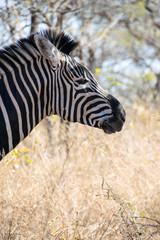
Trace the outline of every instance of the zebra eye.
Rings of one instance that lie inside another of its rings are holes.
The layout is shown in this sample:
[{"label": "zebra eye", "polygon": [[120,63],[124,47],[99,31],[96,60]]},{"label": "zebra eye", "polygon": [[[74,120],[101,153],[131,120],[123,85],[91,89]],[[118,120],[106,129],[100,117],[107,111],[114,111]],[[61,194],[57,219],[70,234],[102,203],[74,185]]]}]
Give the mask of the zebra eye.
[{"label": "zebra eye", "polygon": [[88,83],[88,80],[84,78],[81,78],[74,80],[75,82],[81,85],[84,84]]}]

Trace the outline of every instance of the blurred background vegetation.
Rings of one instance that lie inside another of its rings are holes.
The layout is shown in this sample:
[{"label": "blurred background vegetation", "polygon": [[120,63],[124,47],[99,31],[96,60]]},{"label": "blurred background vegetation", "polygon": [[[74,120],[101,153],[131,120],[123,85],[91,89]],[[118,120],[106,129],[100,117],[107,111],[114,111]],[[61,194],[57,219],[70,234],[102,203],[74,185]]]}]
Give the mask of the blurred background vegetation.
[{"label": "blurred background vegetation", "polygon": [[96,76],[102,86],[110,91],[110,92],[125,98],[125,101],[131,102],[139,100],[149,103],[160,103],[160,4],[159,0],[74,0],[5,0],[1,0],[0,15],[0,30],[1,34],[0,45],[2,46],[14,42],[21,37],[25,37],[29,34],[48,27],[53,27],[64,30],[72,35],[80,41],[80,46],[74,54],[77,60],[84,63]]}]

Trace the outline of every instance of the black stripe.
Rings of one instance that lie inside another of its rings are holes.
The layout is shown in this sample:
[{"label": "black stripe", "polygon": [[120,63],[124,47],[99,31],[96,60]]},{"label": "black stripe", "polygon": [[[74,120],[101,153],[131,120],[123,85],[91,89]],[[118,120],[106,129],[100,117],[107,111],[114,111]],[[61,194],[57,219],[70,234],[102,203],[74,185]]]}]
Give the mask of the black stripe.
[{"label": "black stripe", "polygon": [[[87,114],[86,117],[87,118],[88,118],[93,114],[98,114],[106,110],[106,109],[105,105],[104,107],[100,107],[100,108]],[[107,115],[108,116],[109,115],[113,115],[111,114],[106,114],[108,113],[104,114]],[[98,116],[97,116],[98,118],[100,117]]]},{"label": "black stripe", "polygon": [[58,109],[57,109],[60,116],[61,112],[61,90],[59,78],[59,73],[57,76],[56,82],[57,80],[57,86],[58,100]]},{"label": "black stripe", "polygon": [[43,95],[42,99],[44,99],[44,103],[46,101],[47,102],[46,105],[46,109],[44,109],[44,107],[43,106],[43,110],[46,110],[48,109],[49,101],[48,103],[49,95],[49,83],[50,79],[47,70],[46,72],[46,67],[44,65],[43,58],[41,58],[41,66],[45,76],[45,79],[43,79],[43,84],[45,80],[45,82],[47,83],[43,85],[45,86],[46,85],[46,89],[45,88],[44,91],[45,93],[45,89],[46,91],[46,96]]},{"label": "black stripe", "polygon": [[[14,147],[18,144],[20,140],[19,129],[18,120],[18,116],[16,110],[12,101],[5,86],[3,77],[1,74],[0,87],[0,94],[3,102],[6,108],[6,110],[8,114],[8,116],[10,123],[12,134],[13,143],[13,147]],[[1,139],[3,139],[3,147],[4,145],[7,150],[8,148],[8,139],[6,139],[6,135],[7,136],[4,131],[5,127],[4,126],[4,121],[2,117],[2,122],[0,125],[0,129]],[[13,85],[13,82],[11,85],[12,79],[12,77],[10,72],[7,72],[9,77],[10,77],[10,85],[14,86]],[[4,138],[2,137],[3,135],[4,133]],[[4,71],[4,66],[3,69]],[[25,110],[24,113],[25,115]],[[2,131],[2,135],[1,133]],[[2,68],[2,65],[1,66]],[[23,104],[22,105],[23,107]]]},{"label": "black stripe", "polygon": [[101,114],[103,115],[92,118],[91,122],[92,120],[92,125],[95,120],[96,122],[96,119],[100,120],[98,119],[101,118],[107,117],[113,115],[111,114]]},{"label": "black stripe", "polygon": [[[0,110],[0,136],[1,134],[0,141],[0,153],[2,153],[4,147],[5,152],[8,153],[9,151],[9,144],[7,132],[6,127],[5,120],[3,116],[3,114],[1,110],[1,107]],[[2,157],[0,154],[0,159],[1,161]]]},{"label": "black stripe", "polygon": [[78,106],[80,102],[81,102],[84,97],[85,96],[81,96],[76,102],[74,108],[74,122],[77,122],[77,118],[78,112],[77,113],[78,109]]},{"label": "black stripe", "polygon": [[[40,112],[41,116],[41,119],[43,119],[44,102],[44,82],[43,77],[40,70],[39,71],[39,66],[38,66],[36,61],[34,61],[34,65],[33,63],[35,71],[39,77],[41,89],[40,96],[41,102],[40,100],[41,107],[41,114]],[[38,113],[40,110],[38,108],[38,104],[36,105],[37,107],[36,112]]]},{"label": "black stripe", "polygon": [[78,98],[76,97],[80,94],[82,94],[85,95],[83,94],[93,93],[92,89],[87,87],[86,88],[78,89],[77,88],[75,93],[74,98]]},{"label": "black stripe", "polygon": [[99,99],[98,101],[93,103],[94,104],[90,104],[87,108],[87,112],[88,111],[93,108],[99,106],[97,105],[106,104],[105,108],[106,110],[109,109],[110,109],[110,108],[104,100]]},{"label": "black stripe", "polygon": [[65,119],[67,111],[66,113],[66,109],[67,97],[67,89],[66,84],[63,80],[61,77],[61,79],[63,87],[62,92],[63,90],[63,109],[64,107],[63,115],[63,119]]},{"label": "black stripe", "polygon": [[54,77],[54,96],[53,94],[54,102],[54,114],[57,114],[56,104],[57,94],[57,80],[56,82],[57,76],[57,72],[56,70]]},{"label": "black stripe", "polygon": [[71,119],[71,112],[72,104],[73,98],[72,100],[73,87],[74,86],[70,85],[70,90],[69,97],[69,101],[70,105],[69,103],[68,116],[68,121],[72,120]]},{"label": "black stripe", "polygon": [[[46,60],[47,68],[48,66],[49,78],[50,84],[48,82],[48,90],[47,95],[49,100],[49,95],[50,97],[50,104],[48,101],[48,108],[47,115],[50,115],[52,111],[52,107],[53,97],[54,92],[53,94],[53,80],[54,82],[53,76],[51,72],[51,67],[48,60],[47,62]],[[49,88],[50,85],[50,89]]]}]

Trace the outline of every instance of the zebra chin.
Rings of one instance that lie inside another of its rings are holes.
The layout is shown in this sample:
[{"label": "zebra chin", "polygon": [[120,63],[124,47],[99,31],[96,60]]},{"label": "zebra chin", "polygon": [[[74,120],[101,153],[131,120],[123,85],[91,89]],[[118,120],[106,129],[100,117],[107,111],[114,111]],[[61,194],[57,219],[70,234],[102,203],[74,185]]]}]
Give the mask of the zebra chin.
[{"label": "zebra chin", "polygon": [[104,121],[100,122],[99,127],[100,128],[107,134],[111,134],[113,133],[120,132],[122,130],[123,124],[124,122],[120,120],[118,120],[114,122],[111,123],[111,122],[107,120],[102,120]]}]

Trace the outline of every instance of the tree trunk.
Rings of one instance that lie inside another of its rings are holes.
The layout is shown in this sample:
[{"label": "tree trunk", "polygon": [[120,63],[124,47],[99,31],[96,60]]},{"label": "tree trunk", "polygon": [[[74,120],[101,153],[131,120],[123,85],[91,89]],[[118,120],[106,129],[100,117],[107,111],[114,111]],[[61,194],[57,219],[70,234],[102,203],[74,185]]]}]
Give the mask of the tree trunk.
[{"label": "tree trunk", "polygon": [[32,10],[31,13],[31,25],[30,34],[36,33],[38,25],[38,17],[35,10]]}]

